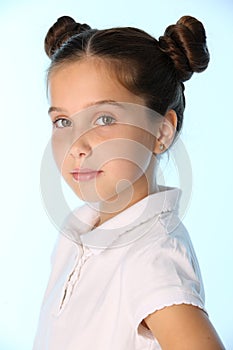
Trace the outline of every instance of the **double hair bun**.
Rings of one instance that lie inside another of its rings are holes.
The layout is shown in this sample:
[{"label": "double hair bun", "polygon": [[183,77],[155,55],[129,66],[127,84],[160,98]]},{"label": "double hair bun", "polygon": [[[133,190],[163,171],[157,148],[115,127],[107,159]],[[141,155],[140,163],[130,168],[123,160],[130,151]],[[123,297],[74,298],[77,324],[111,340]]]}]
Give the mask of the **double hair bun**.
[{"label": "double hair bun", "polygon": [[182,16],[179,20],[175,25],[169,25],[165,31],[164,35],[159,38],[159,46],[161,50],[165,53],[173,60],[178,76],[178,80],[183,82],[191,78],[193,72],[200,72],[204,71],[207,67],[210,59],[208,50],[206,42],[206,36],[204,27],[202,23],[195,18],[190,16]]},{"label": "double hair bun", "polygon": [[[206,36],[203,24],[195,18],[190,16],[182,16],[176,24],[168,26],[163,36],[160,36],[158,41],[156,40],[158,48],[172,60],[176,71],[177,80],[183,82],[191,78],[192,74],[195,72],[202,72],[207,68],[209,61],[209,54],[206,42]],[[47,55],[51,58],[62,45],[75,35],[76,35],[91,29],[90,25],[77,23],[74,19],[68,16],[64,16],[59,18],[49,30],[45,39],[45,50]]]},{"label": "double hair bun", "polygon": [[77,34],[81,33],[92,28],[89,26],[90,25],[77,23],[74,19],[68,16],[63,16],[59,18],[49,30],[45,38],[44,46],[46,54],[47,54],[50,59],[58,49],[67,41],[73,36]]}]

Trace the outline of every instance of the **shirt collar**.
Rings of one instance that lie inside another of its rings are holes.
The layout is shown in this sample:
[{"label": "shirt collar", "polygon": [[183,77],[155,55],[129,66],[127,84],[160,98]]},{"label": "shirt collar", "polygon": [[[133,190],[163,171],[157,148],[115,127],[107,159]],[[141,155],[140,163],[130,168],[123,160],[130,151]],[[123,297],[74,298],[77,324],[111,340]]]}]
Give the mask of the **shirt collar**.
[{"label": "shirt collar", "polygon": [[145,230],[141,227],[151,220],[152,225],[157,220],[161,213],[178,211],[178,204],[181,192],[179,189],[159,186],[160,191],[156,193],[149,195],[101,225],[95,228],[94,227],[99,218],[98,211],[89,204],[87,204],[75,210],[70,214],[62,228],[61,233],[70,239],[89,248],[93,254],[97,255],[107,248],[117,247],[128,244],[143,235]]}]

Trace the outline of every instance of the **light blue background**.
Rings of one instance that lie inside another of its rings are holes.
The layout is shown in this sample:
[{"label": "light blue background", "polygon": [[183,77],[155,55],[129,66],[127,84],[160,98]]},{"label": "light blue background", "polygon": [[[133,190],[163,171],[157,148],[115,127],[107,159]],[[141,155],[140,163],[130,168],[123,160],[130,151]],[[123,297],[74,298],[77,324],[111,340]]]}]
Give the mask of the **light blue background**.
[{"label": "light blue background", "polygon": [[32,348],[32,343],[36,328],[40,306],[49,273],[49,260],[57,232],[47,216],[42,204],[40,190],[40,166],[43,153],[50,136],[50,124],[47,114],[47,104],[45,92],[45,71],[49,62],[43,51],[43,41],[48,28],[61,15],[70,15],[81,22],[86,22],[93,27],[102,28],[116,26],[138,26],[158,38],[169,24],[175,23],[182,15],[189,14],[197,17],[205,24],[211,56],[211,63],[206,72],[194,76],[186,85],[187,105],[182,139],[187,149],[192,163],[193,179],[193,190],[192,199],[184,221],[190,232],[202,270],[206,293],[206,305],[211,319],[227,349],[233,350],[233,275],[232,271],[233,263],[232,194],[233,167],[232,152],[233,115],[232,111],[233,51],[232,39],[233,33],[233,1],[169,0],[160,1],[146,0],[142,1],[128,0],[107,1],[47,0],[36,1],[22,0],[0,0],[0,89],[1,135],[0,139],[1,161],[1,190],[0,291],[0,350],[28,350]]}]

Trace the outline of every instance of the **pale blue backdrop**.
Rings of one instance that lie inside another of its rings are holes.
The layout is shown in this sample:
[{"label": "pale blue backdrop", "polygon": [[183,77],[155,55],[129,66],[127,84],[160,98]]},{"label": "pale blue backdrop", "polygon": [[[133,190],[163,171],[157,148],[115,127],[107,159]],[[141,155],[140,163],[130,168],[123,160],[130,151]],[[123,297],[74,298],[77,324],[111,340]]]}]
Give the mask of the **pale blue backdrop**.
[{"label": "pale blue backdrop", "polygon": [[184,221],[190,232],[201,266],[206,292],[206,305],[211,319],[228,350],[233,350],[233,275],[232,271],[233,263],[232,195],[233,166],[232,153],[233,115],[232,111],[233,51],[232,39],[233,33],[233,2],[229,0],[191,0],[166,0],[162,1],[150,0],[139,1],[129,0],[106,1],[50,0],[31,1],[27,0],[0,0],[0,98],[1,128],[0,146],[1,154],[1,219],[0,262],[0,350],[31,350],[41,302],[49,273],[49,259],[57,232],[46,213],[41,200],[40,185],[40,169],[42,156],[50,136],[50,125],[47,115],[47,104],[45,92],[45,71],[49,62],[43,51],[43,42],[44,36],[50,25],[61,15],[71,15],[82,22],[86,22],[93,27],[102,28],[112,26],[136,26],[146,30],[157,37],[162,35],[166,26],[176,22],[182,15],[190,14],[200,19],[206,26],[209,47],[211,54],[211,63],[206,72],[192,78],[186,85],[186,96],[188,101],[182,138],[191,160],[193,176],[192,198],[185,216]]}]

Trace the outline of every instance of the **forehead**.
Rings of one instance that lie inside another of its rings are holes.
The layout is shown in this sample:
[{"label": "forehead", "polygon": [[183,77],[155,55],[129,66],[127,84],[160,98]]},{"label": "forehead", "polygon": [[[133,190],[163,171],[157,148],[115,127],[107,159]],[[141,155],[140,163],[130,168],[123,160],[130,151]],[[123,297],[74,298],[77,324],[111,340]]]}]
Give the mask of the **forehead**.
[{"label": "forehead", "polygon": [[50,72],[48,79],[48,95],[50,104],[53,106],[66,109],[71,113],[74,113],[86,107],[85,106],[101,100],[112,100],[120,102],[126,102],[140,104],[144,105],[144,100],[140,97],[135,95],[123,86],[118,80],[112,71],[110,71],[110,66],[103,61],[92,59],[82,60],[57,67]]}]

